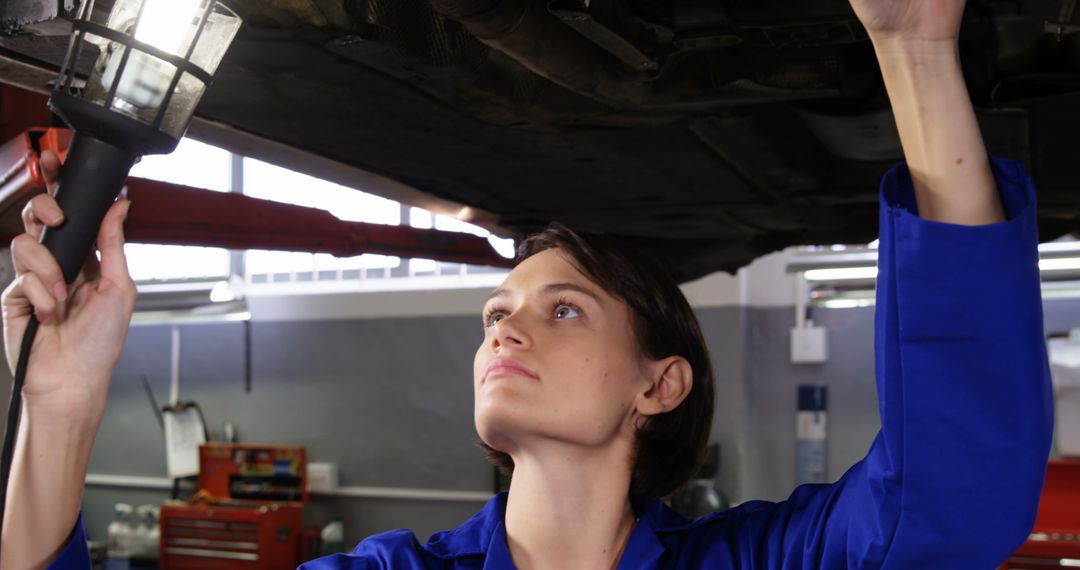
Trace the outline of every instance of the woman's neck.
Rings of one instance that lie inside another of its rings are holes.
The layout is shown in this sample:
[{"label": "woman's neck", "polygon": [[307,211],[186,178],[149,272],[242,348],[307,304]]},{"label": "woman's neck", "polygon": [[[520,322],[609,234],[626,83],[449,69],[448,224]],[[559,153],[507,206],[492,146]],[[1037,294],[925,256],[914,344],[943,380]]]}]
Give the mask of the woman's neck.
[{"label": "woman's neck", "polygon": [[519,454],[515,456],[515,469],[508,498],[505,519],[508,547],[515,565],[520,570],[616,568],[635,523],[628,496],[630,481],[629,452],[611,450],[598,455],[594,449],[588,451],[560,449],[550,450],[541,457]]}]

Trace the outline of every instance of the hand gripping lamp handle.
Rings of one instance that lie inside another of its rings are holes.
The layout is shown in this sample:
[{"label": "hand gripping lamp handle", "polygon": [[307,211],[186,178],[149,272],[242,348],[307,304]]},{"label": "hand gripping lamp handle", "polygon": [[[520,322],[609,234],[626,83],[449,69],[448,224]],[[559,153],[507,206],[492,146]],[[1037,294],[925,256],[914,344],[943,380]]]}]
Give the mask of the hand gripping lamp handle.
[{"label": "hand gripping lamp handle", "polygon": [[[61,178],[55,196],[66,218],[61,226],[43,229],[41,241],[56,258],[67,284],[73,283],[87,259],[106,213],[123,187],[130,169],[135,163],[137,156],[83,132],[76,132],[61,170]],[[6,422],[6,435],[0,457],[0,518],[6,509],[8,478],[12,464],[15,444],[22,403],[21,392],[29,356],[39,325],[37,318],[32,313],[24,332]]]},{"label": "hand gripping lamp handle", "polygon": [[65,221],[61,226],[43,229],[41,241],[57,259],[67,284],[73,283],[89,254],[98,234],[101,221],[123,187],[130,169],[137,159],[135,155],[78,130],[74,135],[66,160],[61,169],[61,176],[55,196],[65,216]]}]

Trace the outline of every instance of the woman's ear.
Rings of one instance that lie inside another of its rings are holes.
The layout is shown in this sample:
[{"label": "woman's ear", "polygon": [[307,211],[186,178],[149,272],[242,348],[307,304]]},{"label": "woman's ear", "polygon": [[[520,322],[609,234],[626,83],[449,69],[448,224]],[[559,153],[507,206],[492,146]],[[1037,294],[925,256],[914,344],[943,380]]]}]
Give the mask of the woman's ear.
[{"label": "woman's ear", "polygon": [[687,360],[680,356],[672,356],[647,364],[647,369],[651,382],[645,391],[639,394],[636,404],[637,412],[644,416],[651,416],[667,412],[676,408],[689,394],[693,384],[693,369]]}]

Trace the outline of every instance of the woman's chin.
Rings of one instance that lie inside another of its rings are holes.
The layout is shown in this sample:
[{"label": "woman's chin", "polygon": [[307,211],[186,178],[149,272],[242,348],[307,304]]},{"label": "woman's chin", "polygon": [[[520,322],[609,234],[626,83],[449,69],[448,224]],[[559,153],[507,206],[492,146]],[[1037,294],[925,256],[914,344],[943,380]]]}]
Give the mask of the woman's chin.
[{"label": "woman's chin", "polygon": [[515,440],[532,430],[535,418],[536,410],[519,399],[511,397],[507,394],[498,394],[490,393],[476,398],[474,419],[477,432],[483,441],[492,447],[503,451],[508,442]]},{"label": "woman's chin", "polygon": [[497,451],[509,454],[514,447],[511,435],[505,431],[494,426],[488,423],[483,422],[478,418],[476,423],[477,433],[481,441],[489,447]]},{"label": "woman's chin", "polygon": [[511,387],[492,385],[494,386],[482,386],[480,390],[476,395],[474,402],[477,420],[483,417],[489,417],[493,420],[501,422],[509,418],[520,417],[524,414],[528,414],[528,409],[530,405],[530,399],[519,393]]}]

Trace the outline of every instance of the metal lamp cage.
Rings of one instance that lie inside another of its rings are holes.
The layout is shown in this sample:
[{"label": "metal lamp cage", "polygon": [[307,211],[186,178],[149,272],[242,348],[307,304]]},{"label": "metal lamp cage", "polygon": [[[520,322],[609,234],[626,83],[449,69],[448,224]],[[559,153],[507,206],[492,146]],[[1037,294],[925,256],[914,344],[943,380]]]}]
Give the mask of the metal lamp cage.
[{"label": "metal lamp cage", "polygon": [[[98,116],[102,110],[127,116],[175,141],[182,136],[195,109],[241,24],[241,17],[217,0],[116,0],[105,24],[93,21],[94,0],[84,0],[73,23],[73,34],[57,83],[53,99],[77,99],[96,108],[89,111]],[[80,91],[76,75],[81,60],[88,44],[98,47],[97,54],[84,87]]]}]

